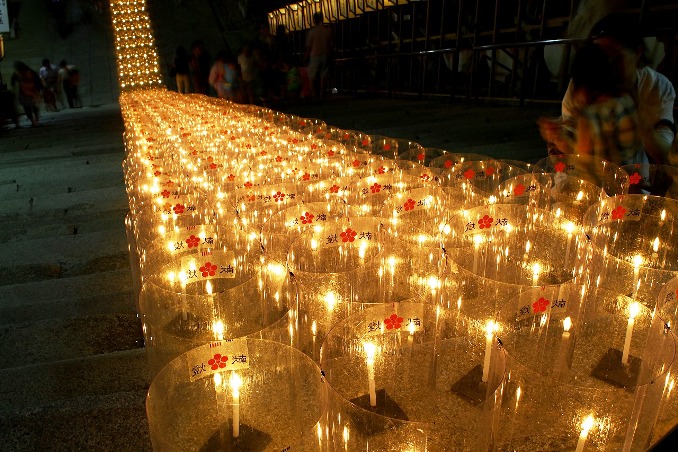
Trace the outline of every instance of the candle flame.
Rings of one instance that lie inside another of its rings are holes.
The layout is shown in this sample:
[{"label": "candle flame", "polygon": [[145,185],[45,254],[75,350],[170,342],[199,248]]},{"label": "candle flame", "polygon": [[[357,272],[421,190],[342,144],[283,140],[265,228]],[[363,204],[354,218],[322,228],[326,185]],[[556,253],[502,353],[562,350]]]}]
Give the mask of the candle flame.
[{"label": "candle flame", "polygon": [[564,332],[569,332],[570,329],[572,325],[572,323],[571,319],[568,315],[563,321],[563,326]]},{"label": "candle flame", "polygon": [[531,249],[531,245],[530,240],[528,240],[526,241],[525,252],[528,253],[529,253],[530,249]]},{"label": "candle flame", "polygon": [[576,226],[570,220],[563,225],[563,229],[570,234],[572,234],[576,228]]},{"label": "candle flame", "polygon": [[653,250],[655,253],[658,252],[659,244],[659,239],[657,236],[653,242]]},{"label": "candle flame", "polygon": [[242,380],[241,377],[236,373],[238,372],[233,371],[229,379],[229,383],[233,391],[234,396],[239,394],[239,390],[242,384]]},{"label": "candle flame", "polygon": [[588,415],[584,420],[581,425],[582,429],[582,431],[587,432],[592,429],[595,423],[595,419],[592,415]]},{"label": "candle flame", "polygon": [[414,335],[413,334],[415,330],[415,327],[413,322],[410,322],[408,328],[410,335]]},{"label": "candle flame", "polygon": [[640,267],[643,263],[643,258],[640,254],[636,254],[632,259],[632,262],[634,266],[636,269]]},{"label": "candle flame", "polygon": [[317,325],[315,319],[312,323],[311,330],[313,335],[315,336],[317,331]]},{"label": "candle flame", "polygon": [[221,392],[222,386],[222,377],[220,372],[218,372],[213,375],[214,386],[217,391],[217,392]]},{"label": "candle flame", "polygon": [[483,242],[483,237],[481,236],[482,235],[476,234],[473,238],[474,245],[477,249],[482,242]]},{"label": "candle flame", "polygon": [[363,342],[363,348],[365,353],[368,360],[373,360],[376,352],[376,346],[374,343],[368,342]]},{"label": "candle flame", "polygon": [[629,305],[629,315],[630,319],[634,319],[638,314],[640,311],[640,305],[638,302],[634,302]]},{"label": "candle flame", "polygon": [[225,326],[222,320],[218,320],[214,323],[212,328],[216,338],[219,340],[223,340],[224,336],[225,328]]},{"label": "candle flame", "polygon": [[211,284],[210,281],[206,281],[205,288],[206,292],[208,295],[212,295],[213,293],[213,289]]},{"label": "candle flame", "polygon": [[492,320],[488,320],[485,327],[486,337],[491,338],[493,334],[498,328],[498,324]]}]

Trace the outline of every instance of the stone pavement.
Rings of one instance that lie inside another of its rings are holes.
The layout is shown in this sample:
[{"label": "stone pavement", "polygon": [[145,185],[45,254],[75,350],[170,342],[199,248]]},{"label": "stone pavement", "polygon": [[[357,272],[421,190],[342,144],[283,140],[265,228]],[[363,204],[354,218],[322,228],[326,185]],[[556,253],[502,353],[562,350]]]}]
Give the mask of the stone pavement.
[{"label": "stone pavement", "polygon": [[[6,41],[7,57],[1,66],[4,78],[15,59],[22,59],[36,68],[43,56],[68,59],[84,69],[83,108],[42,114],[42,127],[14,130],[12,126],[0,127],[0,289],[0,450],[119,450],[142,451],[151,449],[145,413],[145,397],[148,385],[141,329],[131,298],[131,279],[124,226],[127,203],[121,166],[124,154],[110,31],[107,16],[93,16],[91,23],[77,22],[69,38],[60,39],[40,0],[25,0],[20,17],[22,27],[18,39]],[[287,112],[322,119],[337,126],[415,140],[422,144],[462,152],[482,152],[499,157],[521,158],[533,161],[543,156],[543,146],[534,122],[540,114],[554,114],[554,108],[518,109],[514,107],[473,105],[436,100],[375,99],[336,97],[321,104],[307,103],[286,107]],[[72,17],[80,17],[77,2],[72,1]],[[166,48],[176,44],[167,40],[158,43]]]}]

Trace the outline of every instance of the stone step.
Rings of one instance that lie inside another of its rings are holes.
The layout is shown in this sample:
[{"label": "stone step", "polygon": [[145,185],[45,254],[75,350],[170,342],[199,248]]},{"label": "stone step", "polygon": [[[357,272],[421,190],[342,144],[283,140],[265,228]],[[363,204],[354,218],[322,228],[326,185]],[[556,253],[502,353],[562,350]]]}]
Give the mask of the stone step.
[{"label": "stone step", "polygon": [[25,195],[21,198],[0,201],[0,222],[7,221],[11,222],[18,216],[23,215],[33,217],[42,221],[47,217],[59,218],[69,215],[79,215],[111,210],[118,210],[128,207],[127,195],[123,185],[112,186],[72,193],[64,193],[50,194],[48,190],[44,194],[35,196]]},{"label": "stone step", "polygon": [[46,217],[39,224],[33,217],[17,215],[11,222],[7,221],[3,222],[0,216],[0,244],[4,243],[33,240],[50,237],[56,238],[67,236],[111,230],[119,230],[128,211],[127,207],[121,209],[81,214],[67,214],[60,217],[56,216]]},{"label": "stone step", "polygon": [[100,272],[67,278],[47,280],[30,283],[9,285],[3,286],[0,292],[0,308],[5,309],[21,308],[28,300],[33,303],[49,302],[60,299],[77,299],[90,297],[93,293],[103,297],[110,294],[115,294],[128,289],[132,287],[130,268],[123,268],[114,270]]},{"label": "stone step", "polygon": [[3,252],[0,256],[0,285],[33,282],[46,279],[64,278],[129,267],[128,245],[123,225],[120,225],[116,230],[112,229],[96,232],[66,236],[62,239],[45,238],[16,242],[4,243]]},{"label": "stone step", "polygon": [[0,370],[0,379],[3,383],[0,392],[0,413],[7,415],[41,407],[56,402],[86,396],[98,396],[120,392],[127,392],[147,390],[149,385],[145,353],[144,349],[133,349],[74,359],[31,365]]},{"label": "stone step", "polygon": [[42,321],[63,318],[121,314],[136,315],[136,306],[132,298],[132,290],[126,289],[125,284],[121,283],[121,291],[112,293],[94,293],[76,298],[47,300],[36,302],[27,299],[19,305],[0,306],[0,326],[21,323],[25,323],[27,319],[34,321]]},{"label": "stone step", "polygon": [[134,314],[110,314],[105,315],[52,319],[33,321],[28,317],[24,323],[7,324],[0,327],[0,369],[22,367],[34,364],[73,359],[119,351],[135,349],[143,347],[143,337],[140,319]]},{"label": "stone step", "polygon": [[65,401],[60,401],[37,408],[28,408],[11,415],[0,414],[0,450],[17,452],[30,451],[124,451],[144,452],[152,450],[150,442],[145,406],[146,390],[133,391],[94,396],[85,396]]}]

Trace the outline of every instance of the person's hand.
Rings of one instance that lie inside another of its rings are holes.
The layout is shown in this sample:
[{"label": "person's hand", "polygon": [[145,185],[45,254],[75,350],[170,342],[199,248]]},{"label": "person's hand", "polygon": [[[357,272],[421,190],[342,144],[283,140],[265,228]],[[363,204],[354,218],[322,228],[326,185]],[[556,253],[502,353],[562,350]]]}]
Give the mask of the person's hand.
[{"label": "person's hand", "polygon": [[549,153],[557,153],[556,150],[566,154],[569,150],[569,146],[566,139],[563,136],[562,130],[563,128],[563,121],[559,118],[555,119],[551,118],[541,117],[537,121],[542,138],[548,143]]}]

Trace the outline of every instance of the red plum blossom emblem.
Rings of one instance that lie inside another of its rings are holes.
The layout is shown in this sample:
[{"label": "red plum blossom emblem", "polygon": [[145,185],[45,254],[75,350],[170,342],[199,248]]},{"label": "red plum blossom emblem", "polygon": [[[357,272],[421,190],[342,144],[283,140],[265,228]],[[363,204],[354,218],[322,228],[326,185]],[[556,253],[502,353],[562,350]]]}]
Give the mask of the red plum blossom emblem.
[{"label": "red plum blossom emblem", "polygon": [[361,163],[360,161],[356,159],[356,160],[353,161],[352,164],[353,167],[359,167]]},{"label": "red plum blossom emblem", "polygon": [[370,188],[370,189],[373,194],[376,193],[380,192],[381,188],[381,185],[377,183],[374,183]]},{"label": "red plum blossom emblem", "polygon": [[420,161],[426,160],[425,159],[425,154],[423,153],[419,153],[417,156],[417,160]]},{"label": "red plum blossom emblem", "polygon": [[279,163],[280,162],[282,162],[283,158],[280,156],[276,156],[275,161]]},{"label": "red plum blossom emblem", "polygon": [[197,247],[200,243],[200,238],[195,236],[196,235],[192,235],[186,239],[186,242],[189,248]]},{"label": "red plum blossom emblem", "polygon": [[452,167],[453,165],[453,164],[452,160],[446,160],[444,163],[444,167],[448,169]]},{"label": "red plum blossom emblem", "polygon": [[209,169],[213,170],[216,169],[217,169],[218,165],[216,163],[212,163],[209,165]]},{"label": "red plum blossom emblem", "polygon": [[431,180],[431,176],[430,175],[425,173],[425,174],[420,175],[420,179],[423,181],[427,181]]},{"label": "red plum blossom emblem", "polygon": [[312,223],[314,216],[313,214],[309,212],[305,212],[300,218],[302,224],[308,224]]},{"label": "red plum blossom emblem", "polygon": [[522,184],[517,184],[514,188],[513,192],[515,196],[519,196],[523,195],[526,189],[526,187]]},{"label": "red plum blossom emblem", "polygon": [[173,208],[174,213],[178,215],[182,214],[185,210],[185,206],[183,204],[177,203]]},{"label": "red plum blossom emblem", "polygon": [[395,314],[391,314],[388,318],[384,319],[384,324],[386,325],[386,329],[390,330],[395,329],[399,329],[404,319],[396,314],[394,313]]},{"label": "red plum blossom emblem", "polygon": [[356,231],[351,229],[352,228],[347,228],[345,231],[340,233],[340,236],[342,240],[342,242],[354,242],[357,233]]},{"label": "red plum blossom emblem", "polygon": [[208,361],[208,365],[210,365],[212,370],[217,370],[221,368],[222,369],[226,367],[228,360],[228,356],[223,356],[220,354],[215,354],[213,358],[209,360]]},{"label": "red plum blossom emblem", "polygon": [[488,176],[488,177],[494,174],[496,170],[495,169],[494,167],[488,167],[485,171],[486,176]]},{"label": "red plum blossom emblem", "polygon": [[469,169],[464,172],[463,175],[465,179],[469,180],[473,178],[475,176],[476,172],[472,169],[469,168]]},{"label": "red plum blossom emblem", "polygon": [[533,309],[533,312],[536,313],[545,312],[551,302],[547,299],[543,297],[542,297],[538,299],[540,300],[535,301],[532,305]]},{"label": "red plum blossom emblem", "polygon": [[170,196],[171,192],[168,190],[163,190],[161,193],[161,194],[163,198],[167,198]]},{"label": "red plum blossom emblem", "polygon": [[302,180],[306,181],[310,180],[311,176],[309,173],[305,173],[302,177]]},{"label": "red plum blossom emblem", "polygon": [[283,200],[284,200],[285,196],[286,195],[279,191],[273,195],[275,202],[279,202]]},{"label": "red plum blossom emblem", "polygon": [[391,144],[388,143],[384,144],[383,149],[383,150],[388,151],[391,149]]},{"label": "red plum blossom emblem", "polygon": [[216,275],[217,265],[213,264],[212,263],[208,261],[203,266],[199,267],[199,271],[201,272],[202,277],[214,276]]},{"label": "red plum blossom emblem", "polygon": [[331,157],[335,155],[335,151],[331,150],[330,149],[327,153],[328,156]]},{"label": "red plum blossom emblem", "polygon": [[635,185],[641,182],[641,175],[637,172],[629,176],[629,181],[631,185]]},{"label": "red plum blossom emblem", "polygon": [[377,173],[380,174],[385,174],[386,170],[387,169],[383,166],[381,166],[377,169]]},{"label": "red plum blossom emblem", "polygon": [[363,145],[361,146],[365,146],[369,145],[369,140],[367,139],[363,139],[361,143]]},{"label": "red plum blossom emblem", "polygon": [[623,218],[627,210],[622,206],[621,205],[616,207],[616,208],[612,210],[611,215],[613,220],[618,220]]},{"label": "red plum blossom emblem", "polygon": [[407,211],[413,210],[415,208],[416,202],[412,199],[411,198],[407,200],[404,205],[404,210]]},{"label": "red plum blossom emblem", "polygon": [[253,185],[250,181],[246,181],[244,184],[244,187],[247,188],[251,188]]},{"label": "red plum blossom emblem", "polygon": [[484,215],[483,217],[478,220],[479,227],[480,229],[489,228],[492,226],[494,219],[488,215]]},{"label": "red plum blossom emblem", "polygon": [[227,180],[230,181],[234,181],[235,177],[235,175],[231,174],[230,173],[227,177]]},{"label": "red plum blossom emblem", "polygon": [[560,161],[555,164],[554,168],[557,173],[563,172],[565,170],[566,166],[564,162]]},{"label": "red plum blossom emblem", "polygon": [[330,193],[338,193],[340,187],[336,184],[331,187],[330,188]]}]

